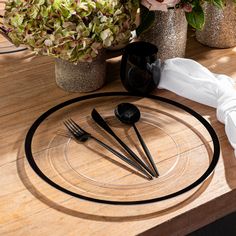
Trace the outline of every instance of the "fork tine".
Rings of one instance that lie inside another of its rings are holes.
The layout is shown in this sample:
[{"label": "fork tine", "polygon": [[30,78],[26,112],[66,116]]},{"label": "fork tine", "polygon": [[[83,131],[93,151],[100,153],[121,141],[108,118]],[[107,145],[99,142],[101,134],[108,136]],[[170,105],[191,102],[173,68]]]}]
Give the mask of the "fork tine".
[{"label": "fork tine", "polygon": [[67,121],[62,122],[64,123],[64,124],[67,128],[72,134],[76,135],[77,131],[72,125],[71,127],[71,124]]},{"label": "fork tine", "polygon": [[80,131],[80,130],[77,124],[70,118],[69,117],[68,122],[76,131]]},{"label": "fork tine", "polygon": [[87,133],[87,132],[80,127],[72,118],[68,119],[70,120],[71,124],[73,124],[75,128],[77,128],[80,132]]},{"label": "fork tine", "polygon": [[82,134],[87,133],[80,130],[78,125],[76,125],[76,123],[71,119],[67,119],[69,120],[66,120],[67,125],[69,126],[72,131],[73,129],[73,132],[77,135],[84,135]]},{"label": "fork tine", "polygon": [[74,132],[70,129],[72,128],[68,125],[67,121],[63,121],[63,123],[70,132]]}]

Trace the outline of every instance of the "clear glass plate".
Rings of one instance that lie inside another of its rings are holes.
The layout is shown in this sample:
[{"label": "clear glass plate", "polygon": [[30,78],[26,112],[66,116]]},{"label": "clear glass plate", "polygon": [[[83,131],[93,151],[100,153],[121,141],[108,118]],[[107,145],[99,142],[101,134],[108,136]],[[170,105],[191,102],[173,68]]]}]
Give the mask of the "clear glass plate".
[{"label": "clear glass plate", "polygon": [[6,54],[18,52],[22,51],[27,50],[27,48],[23,46],[16,47],[16,46],[11,43],[6,39],[2,36],[0,34],[0,54]]},{"label": "clear glass plate", "polygon": [[[75,194],[86,198],[111,202],[125,202],[132,203],[164,198],[181,191],[199,179],[207,170],[212,160],[211,136],[202,123],[192,115],[182,109],[167,103],[153,99],[128,96],[104,96],[87,99],[63,106],[44,119],[35,131],[31,145],[33,158],[40,171],[55,184]],[[118,158],[92,140],[81,143],[74,140],[68,133],[62,121],[70,117],[89,133],[121,152],[128,157],[129,155],[119,146],[117,142],[96,124],[92,119],[90,114],[93,108],[96,108],[122,140],[143,160],[147,161],[143,151],[132,127],[121,123],[114,115],[114,109],[121,102],[129,102],[137,105],[141,112],[141,120],[136,124],[153,157],[160,175],[159,177],[149,180]]]}]

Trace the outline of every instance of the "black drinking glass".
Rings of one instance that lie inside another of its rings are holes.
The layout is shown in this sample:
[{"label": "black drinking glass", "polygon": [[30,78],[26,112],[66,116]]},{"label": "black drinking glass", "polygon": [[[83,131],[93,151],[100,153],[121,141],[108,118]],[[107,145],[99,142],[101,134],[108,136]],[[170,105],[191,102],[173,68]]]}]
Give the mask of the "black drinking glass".
[{"label": "black drinking glass", "polygon": [[120,75],[123,86],[125,87],[127,91],[139,94],[146,94],[152,91],[157,87],[160,80],[160,68],[159,61],[157,57],[158,48],[154,45],[150,43],[146,42],[138,41],[140,42],[134,42],[129,44],[124,48],[124,52],[122,56],[120,72]]}]

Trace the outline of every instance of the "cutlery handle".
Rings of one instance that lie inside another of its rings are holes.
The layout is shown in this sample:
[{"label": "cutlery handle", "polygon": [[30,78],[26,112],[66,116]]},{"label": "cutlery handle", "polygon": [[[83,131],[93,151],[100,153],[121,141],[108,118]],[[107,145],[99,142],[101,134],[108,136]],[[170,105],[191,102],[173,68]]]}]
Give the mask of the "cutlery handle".
[{"label": "cutlery handle", "polygon": [[92,114],[91,112],[92,117],[96,123],[100,126],[112,136],[116,139],[119,143],[134,159],[149,173],[153,176],[155,176],[155,175],[152,170],[149,169],[140,159],[123,141],[119,138],[109,126],[106,122],[96,110],[97,109],[93,109]]},{"label": "cutlery handle", "polygon": [[134,123],[133,126],[133,127],[140,142],[143,149],[151,164],[157,176],[159,176],[159,173],[155,164],[149,150],[144,141],[140,133]]},{"label": "cutlery handle", "polygon": [[137,170],[141,172],[145,175],[151,180],[152,178],[152,176],[143,169],[136,163],[126,157],[109,146],[103,142],[96,138],[92,136],[90,137],[93,139],[99,144],[103,147],[105,148],[112,153],[128,164],[135,168]]}]

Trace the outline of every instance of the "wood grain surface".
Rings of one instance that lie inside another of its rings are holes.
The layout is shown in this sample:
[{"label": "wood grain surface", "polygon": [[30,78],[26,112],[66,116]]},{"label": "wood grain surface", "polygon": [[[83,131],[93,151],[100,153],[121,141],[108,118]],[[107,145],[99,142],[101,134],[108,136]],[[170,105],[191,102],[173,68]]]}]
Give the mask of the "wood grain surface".
[{"label": "wood grain surface", "polygon": [[[224,126],[216,120],[215,109],[185,99],[165,90],[155,90],[154,94],[168,98],[189,106],[207,119],[214,128],[220,140],[221,148],[220,160],[213,175],[202,185],[193,191],[175,198],[155,204],[128,206],[115,206],[103,204],[98,204],[74,198],[54,189],[38,177],[30,167],[25,157],[24,148],[25,135],[31,125],[41,114],[57,104],[72,98],[84,95],[80,93],[68,93],[59,88],[55,83],[53,58],[36,56],[28,51],[0,55],[0,169],[0,235],[8,235],[102,235],[184,235],[212,222],[217,219],[236,210],[236,161],[233,151],[225,135]],[[196,60],[214,72],[226,74],[236,79],[236,48],[224,49],[214,49],[203,46],[196,41],[191,30],[187,42],[187,50],[186,57]],[[179,141],[182,148],[181,154],[187,149],[196,155],[192,162],[196,169],[187,175],[194,179],[199,171],[208,163],[212,145],[209,135],[202,129],[200,124],[193,123],[190,116],[182,114],[187,122],[191,123],[192,127],[181,130]],[[129,185],[144,183],[146,181],[128,170],[116,167],[111,162],[99,159],[99,153],[93,156],[96,165],[84,165],[83,173],[103,183],[107,180],[102,169],[108,167],[114,169],[107,173],[111,181],[118,176],[117,183],[122,180]],[[48,156],[52,154],[46,151],[55,131],[65,131],[60,123],[60,114],[47,120],[48,121],[40,129],[34,143],[35,151],[39,165],[47,171],[56,166],[49,165]],[[96,92],[117,91],[124,91],[119,78],[119,67],[120,59],[119,52],[110,52],[107,64],[107,82],[104,87]],[[163,154],[164,165],[159,167],[164,171],[169,162],[164,157],[176,155],[174,146],[169,146],[169,140],[163,136],[159,145],[156,140],[150,140],[150,126],[143,121],[140,125],[140,130],[149,144],[152,152],[156,151],[157,145]],[[78,116],[83,118],[82,123],[88,129],[86,113],[95,103],[104,113],[120,101],[116,100],[113,104],[105,101],[111,105],[106,106],[93,102],[84,107],[83,114]],[[75,150],[69,154],[73,166],[86,162],[90,155],[84,156],[80,160],[73,158]],[[77,146],[71,140],[68,145],[73,146],[79,152],[88,153],[92,150],[83,151],[87,146]],[[202,135],[202,139],[189,135],[195,127]],[[71,109],[69,115],[77,119],[78,114]],[[60,136],[63,144],[68,143],[68,137]],[[74,186],[77,180],[69,175],[70,180]],[[173,122],[172,129],[178,128],[177,122]],[[99,152],[103,152],[100,147],[92,145]],[[141,105],[145,107],[145,101],[140,101]],[[201,157],[200,162],[196,161],[197,156]],[[158,133],[158,129],[153,129],[154,134]],[[64,166],[57,162],[56,167]],[[156,159],[157,166],[161,160]],[[119,126],[113,125],[119,131]],[[198,147],[198,153],[193,150]],[[177,182],[173,188],[178,188]],[[64,155],[59,152],[59,157]],[[67,168],[64,173],[69,173]],[[97,168],[91,170],[92,166]],[[104,155],[109,155],[104,151]]]}]

